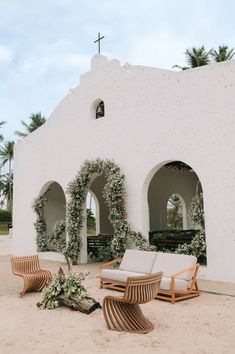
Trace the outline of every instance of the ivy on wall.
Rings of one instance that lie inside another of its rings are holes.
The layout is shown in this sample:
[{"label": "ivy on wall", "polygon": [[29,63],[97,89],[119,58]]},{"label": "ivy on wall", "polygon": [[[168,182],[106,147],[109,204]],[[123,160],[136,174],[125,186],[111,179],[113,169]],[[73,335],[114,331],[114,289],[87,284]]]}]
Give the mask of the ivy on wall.
[{"label": "ivy on wall", "polygon": [[[124,182],[124,175],[120,172],[120,167],[111,160],[105,160],[97,159],[95,160],[86,160],[74,180],[70,182],[67,191],[70,198],[66,212],[66,230],[68,237],[68,243],[66,248],[61,246],[60,242],[56,248],[60,253],[62,248],[62,253],[71,260],[73,264],[77,264],[78,259],[81,247],[81,231],[85,220],[84,211],[84,206],[87,194],[92,178],[95,174],[104,175],[106,179],[106,183],[103,190],[103,195],[109,210],[109,219],[114,229],[114,237],[111,244],[111,252],[113,258],[122,257],[126,248],[133,242],[138,249],[144,250],[149,248],[149,242],[139,233],[132,230],[126,218]],[[46,203],[45,197],[41,196],[34,201],[33,207],[37,215],[37,219],[35,223],[35,227],[37,232],[37,246],[39,251],[47,251],[48,249],[46,230],[46,223],[43,214],[43,210]],[[49,237],[50,242],[56,246],[55,235]]]},{"label": "ivy on wall", "polygon": [[37,216],[36,222],[34,224],[36,231],[37,235],[36,242],[38,251],[42,251],[41,252],[49,250],[48,245],[48,239],[46,231],[46,223],[44,215],[44,208],[47,202],[47,198],[43,195],[34,200],[33,205],[34,206],[32,206]]},{"label": "ivy on wall", "polygon": [[47,251],[54,251],[59,252],[64,254],[66,250],[66,229],[65,220],[59,220],[55,223],[51,234],[47,234],[47,228],[46,221],[44,215],[44,207],[46,206],[48,199],[43,195],[34,200],[33,207],[34,211],[36,212],[37,216],[36,222],[34,224],[37,233],[37,237],[36,242],[38,251],[44,252]]},{"label": "ivy on wall", "polygon": [[197,257],[198,258],[202,257],[206,259],[206,247],[205,224],[204,218],[203,199],[203,194],[198,192],[198,187],[195,195],[192,199],[190,207],[190,216],[194,226],[197,228],[199,227],[200,229],[192,240],[191,243],[187,244],[179,245],[175,251],[176,253],[183,254],[191,254]]}]

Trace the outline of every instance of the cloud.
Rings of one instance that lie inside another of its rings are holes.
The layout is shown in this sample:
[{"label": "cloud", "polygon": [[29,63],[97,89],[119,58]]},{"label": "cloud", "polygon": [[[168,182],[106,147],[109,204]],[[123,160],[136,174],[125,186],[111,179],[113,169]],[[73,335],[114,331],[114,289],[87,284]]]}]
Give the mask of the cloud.
[{"label": "cloud", "polygon": [[0,44],[0,64],[10,64],[13,60],[13,52],[11,48],[7,46],[3,45]]},{"label": "cloud", "polygon": [[23,58],[21,64],[18,69],[21,72],[25,73],[46,74],[49,72],[54,72],[59,71],[59,72],[77,69],[82,72],[88,68],[90,60],[90,55],[82,53],[82,51],[76,48],[76,44],[70,40],[60,40],[52,44],[43,44],[34,49],[31,55]]}]

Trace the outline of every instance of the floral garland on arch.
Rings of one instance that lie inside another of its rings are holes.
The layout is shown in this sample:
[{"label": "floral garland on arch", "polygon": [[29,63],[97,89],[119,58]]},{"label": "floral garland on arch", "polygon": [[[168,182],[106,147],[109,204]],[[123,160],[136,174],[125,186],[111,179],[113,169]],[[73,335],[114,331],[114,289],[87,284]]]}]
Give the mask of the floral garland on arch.
[{"label": "floral garland on arch", "polygon": [[34,224],[36,230],[37,238],[36,237],[37,250],[43,252],[48,251],[48,245],[46,229],[46,223],[44,215],[44,208],[47,202],[47,198],[43,195],[34,200],[32,207],[35,212],[37,216],[36,222]]},{"label": "floral garland on arch", "polygon": [[111,252],[113,258],[122,257],[126,249],[132,241],[138,249],[143,250],[149,249],[149,241],[139,233],[132,230],[126,218],[124,182],[124,175],[121,174],[120,167],[111,160],[105,160],[98,159],[94,160],[86,160],[74,180],[70,182],[67,191],[70,197],[66,212],[66,231],[68,235],[68,244],[66,248],[65,243],[65,237],[61,237],[65,232],[65,224],[60,220],[55,224],[52,235],[46,235],[46,222],[43,213],[47,200],[44,195],[34,200],[33,208],[37,215],[37,219],[34,225],[37,232],[37,246],[39,251],[49,251],[51,245],[59,252],[61,252],[75,264],[77,263],[81,247],[81,232],[84,221],[84,216],[83,211],[89,185],[94,174],[104,175],[106,179],[106,183],[103,190],[103,195],[109,210],[109,219],[114,229],[114,237],[111,243]]},{"label": "floral garland on arch", "polygon": [[46,232],[47,227],[46,222],[44,215],[44,207],[46,206],[48,199],[43,195],[34,200],[33,204],[33,208],[36,213],[37,217],[36,221],[34,224],[37,234],[36,245],[37,243],[37,250],[41,252],[52,251],[61,252],[59,253],[65,254],[66,248],[66,239],[65,235],[66,233],[66,229],[65,220],[62,219],[55,222],[51,235]]},{"label": "floral garland on arch", "polygon": [[81,235],[80,235],[84,220],[83,210],[83,206],[85,202],[88,189],[91,179],[94,174],[104,175],[106,179],[106,183],[103,190],[103,195],[109,210],[109,219],[114,229],[114,237],[111,243],[111,251],[113,258],[122,257],[130,241],[133,241],[138,249],[147,249],[149,246],[149,242],[139,233],[132,230],[126,219],[124,181],[124,175],[121,174],[120,167],[111,160],[106,159],[106,160],[97,159],[95,160],[86,160],[74,180],[69,185],[67,191],[70,197],[70,201],[67,207],[67,230],[69,242],[66,252],[73,264],[76,264],[79,254],[81,246]]}]

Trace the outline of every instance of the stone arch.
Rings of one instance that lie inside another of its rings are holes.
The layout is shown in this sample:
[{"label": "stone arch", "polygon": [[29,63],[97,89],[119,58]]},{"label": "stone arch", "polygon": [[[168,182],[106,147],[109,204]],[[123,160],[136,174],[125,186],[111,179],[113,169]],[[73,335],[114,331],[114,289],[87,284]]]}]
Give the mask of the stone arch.
[{"label": "stone arch", "polygon": [[[148,246],[148,241],[145,240],[141,234],[131,230],[126,218],[124,182],[124,177],[121,173],[120,167],[111,160],[105,160],[98,159],[94,160],[86,160],[80,169],[75,179],[69,184],[68,191],[70,198],[67,208],[67,231],[69,240],[66,252],[67,255],[75,265],[80,254],[80,263],[86,263],[87,255],[86,237],[82,243],[82,235],[84,235],[84,211],[86,208],[86,197],[91,181],[94,181],[94,176],[101,175],[103,174],[107,179],[103,190],[103,195],[109,210],[109,218],[114,230],[114,236],[111,247],[112,251],[112,257],[116,258],[123,256],[127,243],[127,239],[130,238],[139,249],[146,249]],[[83,255],[86,257],[82,259]]]}]

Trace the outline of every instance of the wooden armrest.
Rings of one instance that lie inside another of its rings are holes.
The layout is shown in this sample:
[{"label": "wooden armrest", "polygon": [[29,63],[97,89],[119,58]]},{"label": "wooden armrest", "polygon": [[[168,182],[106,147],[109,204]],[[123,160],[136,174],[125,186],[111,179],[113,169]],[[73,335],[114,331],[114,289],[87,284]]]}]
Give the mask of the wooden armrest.
[{"label": "wooden armrest", "polygon": [[110,267],[112,265],[116,263],[121,263],[122,259],[123,258],[118,258],[116,259],[115,259],[106,263],[105,263],[101,265],[101,269],[105,269]]},{"label": "wooden armrest", "polygon": [[172,274],[171,277],[173,278],[186,272],[192,270],[199,268],[199,263],[197,263],[193,265],[183,269],[183,270],[177,272]]}]

